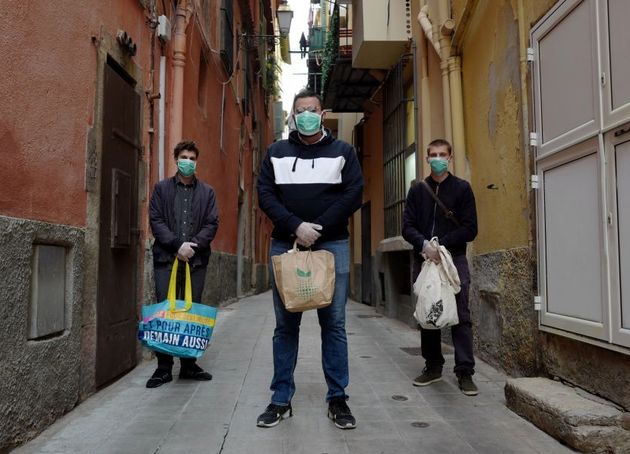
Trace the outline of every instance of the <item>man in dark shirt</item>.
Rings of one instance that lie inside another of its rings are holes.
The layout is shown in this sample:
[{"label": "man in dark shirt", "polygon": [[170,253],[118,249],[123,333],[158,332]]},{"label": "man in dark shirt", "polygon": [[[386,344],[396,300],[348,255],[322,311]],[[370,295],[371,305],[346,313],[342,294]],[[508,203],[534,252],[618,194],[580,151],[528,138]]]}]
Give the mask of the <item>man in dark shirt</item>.
[{"label": "man in dark shirt", "polygon": [[[451,174],[447,169],[452,157],[451,146],[446,140],[438,139],[430,143],[427,150],[427,160],[431,167],[431,174],[425,181],[415,185],[409,190],[403,217],[403,237],[414,246],[414,259],[413,276],[414,282],[419,274],[424,255],[426,259],[439,262],[440,258],[437,248],[430,246],[429,239],[437,237],[440,245],[445,246],[451,254],[461,282],[461,290],[456,296],[459,324],[451,328],[453,343],[455,351],[455,371],[460,388],[465,395],[475,395],[479,392],[472,379],[475,363],[473,355],[471,319],[468,304],[470,276],[466,254],[467,243],[473,240],[477,234],[477,219],[474,195],[469,183]],[[429,330],[421,328],[421,351],[426,364],[422,374],[413,381],[414,386],[425,386],[440,380],[444,361],[441,351],[441,329]],[[429,191],[439,198],[451,214],[442,209]]]},{"label": "man in dark shirt", "polygon": [[[296,127],[287,140],[278,141],[268,148],[258,180],[258,194],[260,207],[274,223],[270,256],[279,255],[292,248],[294,241],[307,248],[326,250],[333,253],[335,262],[335,290],[331,305],[317,311],[321,328],[322,350],[322,365],[327,386],[328,416],[339,429],[354,429],[357,423],[346,402],[348,397],[345,391],[349,381],[347,340],[345,326],[345,312],[348,292],[350,259],[348,236],[348,218],[360,207],[363,183],[362,172],[354,150],[349,144],[336,139],[321,124],[323,115],[321,97],[305,89],[296,95],[293,105],[293,113]],[[270,404],[257,420],[258,427],[272,427],[292,414],[291,400],[295,392],[294,371],[297,363],[301,312],[287,312],[272,279],[273,296],[276,324],[273,339],[274,374],[271,385],[273,393]]]},{"label": "man in dark shirt", "polygon": [[[150,222],[155,241],[153,247],[154,272],[157,303],[166,299],[171,271],[175,259],[190,263],[191,271],[192,297],[194,302],[200,302],[204,286],[207,266],[211,250],[210,245],[215,236],[218,226],[218,211],[213,188],[195,177],[195,172],[199,151],[194,141],[179,142],[173,151],[178,170],[176,175],[158,182],[155,187],[150,202]],[[146,384],[147,388],[154,388],[172,381],[173,356],[156,352],[158,367]],[[181,358],[180,379],[211,380],[212,376],[197,365],[195,359]],[[183,291],[185,272],[185,266],[178,266],[178,292]]]}]

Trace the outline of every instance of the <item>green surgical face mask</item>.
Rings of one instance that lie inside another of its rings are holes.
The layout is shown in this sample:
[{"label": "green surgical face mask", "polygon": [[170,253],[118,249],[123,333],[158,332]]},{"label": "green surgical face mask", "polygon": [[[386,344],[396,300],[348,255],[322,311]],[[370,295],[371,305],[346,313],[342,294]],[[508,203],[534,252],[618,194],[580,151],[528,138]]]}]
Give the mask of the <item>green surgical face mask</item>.
[{"label": "green surgical face mask", "polygon": [[315,112],[305,111],[296,115],[295,114],[295,119],[296,127],[299,133],[305,136],[311,136],[315,134],[320,131],[321,127],[321,116]]},{"label": "green surgical face mask", "polygon": [[429,163],[432,171],[438,176],[442,174],[447,170],[448,166],[448,161],[449,160],[438,157],[434,157],[436,158],[429,158]]},{"label": "green surgical face mask", "polygon": [[181,174],[185,177],[189,177],[194,174],[196,167],[196,162],[192,160],[186,159],[178,159],[177,164],[178,169]]}]

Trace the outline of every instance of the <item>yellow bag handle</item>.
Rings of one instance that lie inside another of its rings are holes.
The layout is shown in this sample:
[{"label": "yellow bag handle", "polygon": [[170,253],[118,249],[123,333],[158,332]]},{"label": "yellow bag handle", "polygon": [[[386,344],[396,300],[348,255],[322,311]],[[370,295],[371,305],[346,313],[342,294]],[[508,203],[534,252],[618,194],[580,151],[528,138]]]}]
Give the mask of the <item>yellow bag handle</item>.
[{"label": "yellow bag handle", "polygon": [[176,287],[177,281],[178,259],[176,258],[173,265],[168,290],[167,299],[169,302],[169,310],[172,312],[188,312],[192,307],[192,292],[190,268],[188,262],[186,262],[185,283],[185,287],[184,300],[185,304],[183,309],[176,309]]}]

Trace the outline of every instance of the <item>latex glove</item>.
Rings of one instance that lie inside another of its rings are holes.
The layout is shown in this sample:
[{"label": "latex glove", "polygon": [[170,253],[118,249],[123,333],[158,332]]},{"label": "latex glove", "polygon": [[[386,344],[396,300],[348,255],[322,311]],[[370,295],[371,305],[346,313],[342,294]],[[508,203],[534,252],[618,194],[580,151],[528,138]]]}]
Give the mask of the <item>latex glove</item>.
[{"label": "latex glove", "polygon": [[184,242],[180,247],[177,253],[177,259],[188,262],[187,261],[194,256],[195,252],[193,248],[193,247],[197,247],[197,243],[188,242]]},{"label": "latex glove", "polygon": [[434,247],[431,243],[427,241],[424,245],[422,251],[423,254],[430,260],[436,263],[440,263],[441,260],[438,248]]},{"label": "latex glove", "polygon": [[302,222],[298,227],[295,232],[297,239],[298,244],[308,247],[313,245],[317,239],[321,237],[321,233],[318,232],[322,230],[322,226],[317,224],[306,222]]}]

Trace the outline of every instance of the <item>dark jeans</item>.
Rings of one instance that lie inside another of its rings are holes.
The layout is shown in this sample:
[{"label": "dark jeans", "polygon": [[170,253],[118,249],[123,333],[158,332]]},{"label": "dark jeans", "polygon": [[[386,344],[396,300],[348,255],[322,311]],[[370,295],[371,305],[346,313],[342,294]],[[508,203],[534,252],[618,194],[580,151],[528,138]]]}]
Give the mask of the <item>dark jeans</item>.
[{"label": "dark jeans", "polygon": [[[335,255],[335,288],[332,303],[328,306],[317,310],[321,333],[322,366],[328,389],[326,400],[338,397],[347,397],[345,390],[349,382],[348,354],[345,324],[345,312],[348,294],[349,274],[349,240],[320,242],[313,250],[327,250]],[[270,389],[273,393],[271,403],[278,405],[286,405],[290,403],[295,392],[294,372],[297,362],[299,346],[299,335],[302,312],[293,313],[286,310],[278,292],[272,275],[273,298],[276,323],[273,340],[274,373]],[[271,247],[270,257],[281,254],[292,248],[292,244],[273,239]]]},{"label": "dark jeans", "polygon": [[[168,289],[172,268],[172,263],[154,263],[154,273],[156,297],[157,302],[163,302],[167,297]],[[204,286],[207,267],[191,267],[192,298],[193,302],[200,302]],[[177,287],[177,298],[184,300],[185,278],[185,262],[180,261],[178,266]],[[158,364],[158,369],[171,370],[174,362],[172,356],[164,353],[156,352]],[[196,358],[180,358],[182,368],[189,367],[196,363]]]},{"label": "dark jeans", "polygon": [[[473,345],[472,326],[468,302],[470,282],[470,274],[467,260],[465,255],[453,257],[453,262],[457,269],[461,283],[461,290],[456,296],[456,300],[459,324],[451,327],[452,340],[455,352],[455,363],[454,372],[458,375],[473,375],[475,363],[473,352]],[[430,330],[421,328],[421,350],[427,368],[441,370],[445,361],[441,351],[441,330]],[[414,280],[419,272],[417,264],[414,265]]]}]

